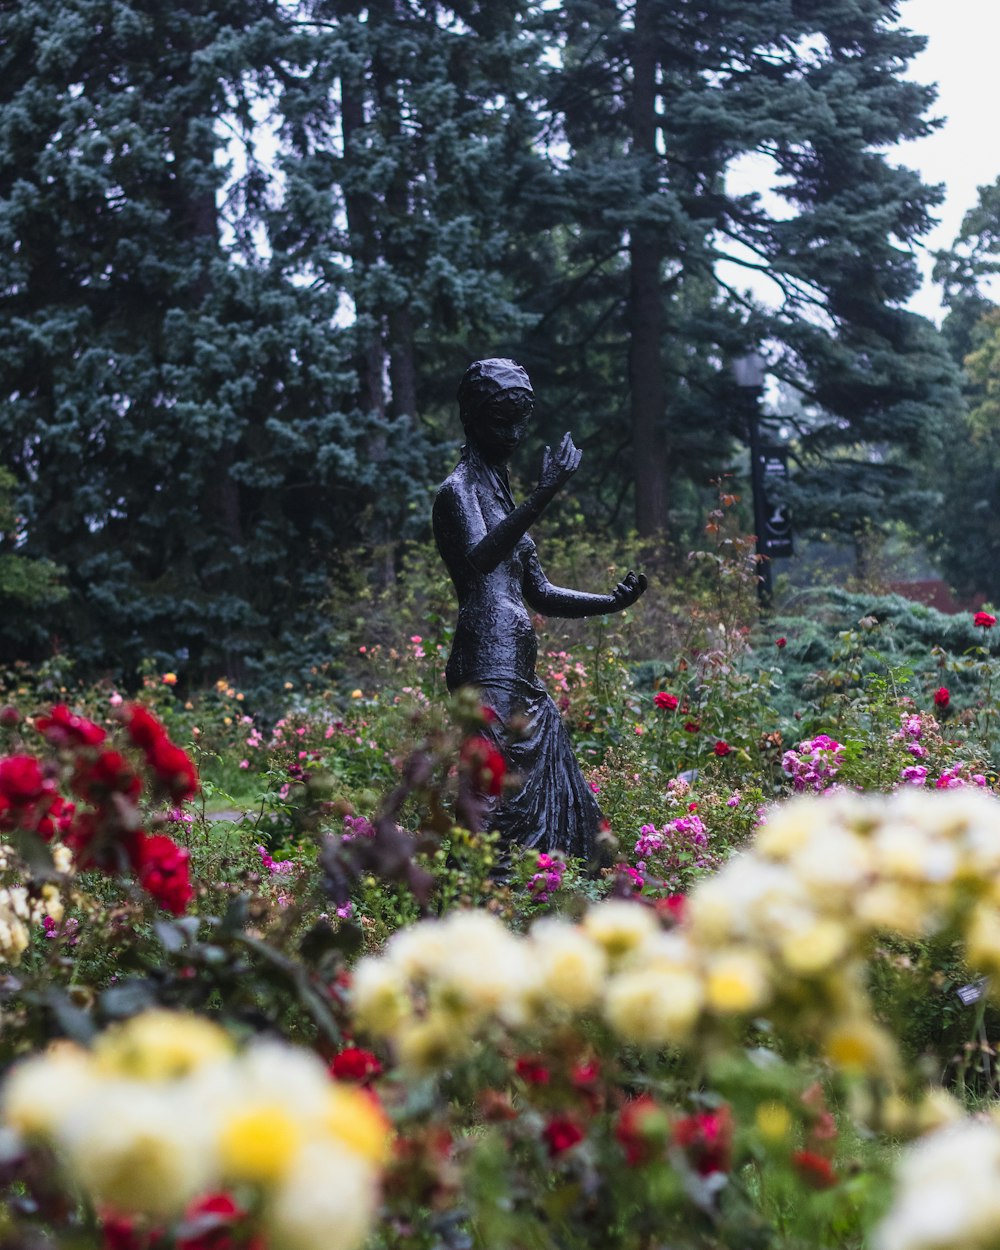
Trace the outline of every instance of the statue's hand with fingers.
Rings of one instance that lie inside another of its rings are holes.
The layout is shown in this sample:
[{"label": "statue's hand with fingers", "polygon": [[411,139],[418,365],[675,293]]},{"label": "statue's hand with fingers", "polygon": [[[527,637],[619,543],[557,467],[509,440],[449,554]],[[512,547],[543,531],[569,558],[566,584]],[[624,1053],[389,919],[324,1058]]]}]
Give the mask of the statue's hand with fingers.
[{"label": "statue's hand with fingers", "polygon": [[537,491],[550,499],[572,477],[579,467],[583,453],[575,447],[570,433],[566,431],[556,452],[552,452],[550,447],[546,446]]},{"label": "statue's hand with fingers", "polygon": [[645,575],[636,573],[630,570],[626,575],[617,585],[611,593],[613,604],[612,610],[621,610],[631,606],[645,593],[648,585]]}]

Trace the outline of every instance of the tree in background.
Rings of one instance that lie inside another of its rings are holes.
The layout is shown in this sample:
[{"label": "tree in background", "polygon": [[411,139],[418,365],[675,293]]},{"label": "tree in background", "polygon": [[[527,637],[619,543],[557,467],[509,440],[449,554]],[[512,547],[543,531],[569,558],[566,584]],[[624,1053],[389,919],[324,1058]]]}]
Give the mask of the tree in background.
[{"label": "tree in background", "polygon": [[[570,425],[588,451],[581,496],[590,517],[624,519],[630,502],[643,533],[677,532],[689,490],[725,469],[746,421],[728,364],[749,347],[765,344],[773,369],[831,417],[802,433],[801,513],[850,534],[903,501],[912,450],[927,446],[950,399],[950,366],[925,323],[898,308],[917,283],[909,247],[927,227],[936,193],[884,155],[893,142],[925,132],[932,92],[900,78],[921,41],[898,26],[898,3],[888,1],[570,0],[558,7],[531,0],[192,0],[181,8],[142,0],[0,1],[0,457],[18,481],[22,553],[65,563],[68,598],[51,625],[89,665],[134,665],[142,656],[187,654],[193,669],[239,671],[269,650],[324,646],[320,605],[341,553],[425,531],[429,497],[455,443],[453,388],[470,358],[508,353],[527,364],[541,396],[539,434],[550,441]],[[754,159],[773,186],[770,195],[739,190],[739,162]],[[772,304],[741,289],[748,273],[771,280]]]},{"label": "tree in background", "polygon": [[[279,5],[266,0],[195,0],[186,6],[77,0],[55,6],[30,2],[0,5],[3,128],[0,132],[0,378],[0,455],[18,478],[25,509],[25,552],[55,555],[66,565],[71,598],[53,627],[94,663],[134,663],[144,655],[186,650],[193,660],[238,671],[244,658],[303,624],[295,609],[320,593],[328,547],[358,534],[337,495],[357,435],[344,413],[349,380],[332,325],[337,296],[301,285],[278,256],[264,260],[250,243],[268,195],[266,174],[255,158],[256,103],[272,95],[306,51]],[[235,134],[245,168],[223,205],[221,190],[230,170],[219,159],[223,127]]]},{"label": "tree in background", "polygon": [[[717,474],[730,440],[742,435],[743,412],[728,372],[732,356],[765,343],[776,375],[794,384],[833,419],[802,435],[801,450],[811,470],[800,477],[799,507],[806,519],[852,533],[899,505],[907,457],[927,443],[955,398],[952,369],[929,324],[898,307],[919,285],[911,247],[927,228],[939,193],[885,155],[893,143],[928,132],[933,90],[905,80],[901,73],[924,41],[898,26],[899,4],[869,0],[828,0],[810,5],[687,0],[568,0],[548,16],[562,60],[550,75],[549,104],[560,152],[565,265],[552,268],[552,287],[536,296],[543,321],[555,322],[558,335],[534,336],[526,354],[545,359],[567,395],[586,395],[590,376],[607,407],[590,411],[590,430],[619,455],[619,490],[634,483],[637,524],[646,533],[667,529],[672,485]],[[771,193],[740,192],[738,162],[753,158],[755,185],[770,177]],[[751,273],[770,279],[771,306],[741,288]],[[629,405],[607,403],[620,390]],[[574,350],[562,354],[554,343],[568,341]]]},{"label": "tree in background", "polygon": [[391,0],[316,0],[300,6],[295,20],[311,40],[311,74],[286,85],[281,99],[283,144],[277,161],[288,182],[279,240],[290,261],[314,277],[314,285],[339,295],[350,309],[357,406],[368,429],[366,468],[379,482],[369,526],[374,540],[386,545],[407,531],[417,486],[421,524],[426,524],[427,488],[443,475],[445,461],[433,446],[456,438],[453,393],[471,358],[499,353],[516,341],[531,319],[517,307],[517,292],[505,271],[508,254],[517,246],[518,189],[537,158],[531,150],[540,47],[526,24],[524,0],[483,5]]},{"label": "tree in background", "polygon": [[48,560],[28,558],[20,551],[23,541],[23,519],[18,516],[14,499],[17,483],[13,475],[0,468],[0,637],[9,643],[15,640],[21,643],[27,638],[39,641],[45,641],[44,614],[66,597],[66,589],[61,580],[66,571]]},{"label": "tree in background", "polygon": [[980,188],[977,204],[967,213],[952,248],[938,254],[934,277],[942,286],[948,313],[942,332],[957,364],[963,367],[965,408],[957,413],[948,434],[947,454],[926,468],[939,488],[942,503],[935,513],[939,559],[948,579],[964,592],[985,594],[992,602],[1000,601],[1000,518],[996,504],[1000,496],[1000,307],[991,297],[990,283],[1000,271],[1000,181]]}]

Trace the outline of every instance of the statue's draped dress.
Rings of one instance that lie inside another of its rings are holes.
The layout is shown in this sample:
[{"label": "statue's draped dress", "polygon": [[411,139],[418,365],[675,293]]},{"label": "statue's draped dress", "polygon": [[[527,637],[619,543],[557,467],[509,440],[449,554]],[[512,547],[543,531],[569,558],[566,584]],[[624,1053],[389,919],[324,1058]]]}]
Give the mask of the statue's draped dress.
[{"label": "statue's draped dress", "polygon": [[533,541],[525,534],[509,557],[485,575],[474,568],[468,556],[485,534],[514,509],[506,472],[485,462],[473,447],[465,446],[460,463],[438,491],[433,514],[435,539],[456,588],[459,604],[458,620],[446,672],[449,691],[471,684],[479,690],[484,705],[494,710],[498,719],[484,730],[499,745],[515,782],[488,814],[487,826],[498,830],[505,842],[594,861],[597,857],[597,836],[604,821],[595,798],[580,769],[560,713],[536,675],[537,638],[524,600],[526,578],[536,584],[543,579]]}]

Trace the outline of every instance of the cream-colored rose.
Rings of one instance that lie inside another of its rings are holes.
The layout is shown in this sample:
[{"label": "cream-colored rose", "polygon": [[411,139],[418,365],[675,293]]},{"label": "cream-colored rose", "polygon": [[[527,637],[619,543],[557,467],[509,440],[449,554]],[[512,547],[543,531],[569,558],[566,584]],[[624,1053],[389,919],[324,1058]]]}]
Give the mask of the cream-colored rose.
[{"label": "cream-colored rose", "polygon": [[985,903],[980,903],[975,906],[969,919],[965,933],[966,949],[966,957],[970,965],[984,972],[1000,973],[1000,909]]},{"label": "cream-colored rose", "polygon": [[269,1250],[354,1250],[364,1242],[373,1222],[377,1198],[374,1172],[359,1156],[330,1144],[312,1143],[303,1150],[295,1166],[265,1207],[264,1216]]},{"label": "cream-colored rose", "polygon": [[849,948],[849,935],[845,926],[838,921],[831,919],[815,919],[812,923],[804,925],[797,931],[788,933],[781,943],[780,952],[783,963],[791,972],[805,976],[812,976],[824,972],[841,959]]},{"label": "cream-colored rose", "polygon": [[691,972],[648,969],[623,971],[610,980],[605,994],[604,1013],[611,1028],[624,1040],[642,1045],[680,1044],[687,1039],[699,1018],[705,997],[701,979]]},{"label": "cream-colored rose", "polygon": [[412,1018],[404,1023],[397,1031],[394,1039],[397,1058],[402,1067],[418,1073],[432,1072],[445,1066],[469,1052],[474,1042],[468,1029],[452,1015],[432,1011],[427,1017],[420,1019]]},{"label": "cream-colored rose", "polygon": [[815,802],[808,798],[789,801],[770,810],[767,821],[757,832],[755,846],[757,853],[763,857],[778,860],[785,860],[793,853],[802,847],[812,838],[818,814]]},{"label": "cream-colored rose", "polygon": [[653,911],[639,902],[614,899],[599,903],[589,909],[582,923],[586,935],[600,945],[612,961],[620,960],[638,947],[658,930],[659,924]]},{"label": "cream-colored rose", "polygon": [[202,1118],[201,1111],[178,1086],[167,1097],[163,1088],[146,1082],[119,1080],[104,1082],[97,1094],[77,1104],[57,1128],[57,1143],[72,1175],[98,1205],[108,1205],[123,1213],[147,1215],[152,1218],[178,1217],[195,1197],[220,1184],[211,1126]]},{"label": "cream-colored rose", "polygon": [[411,1008],[406,979],[401,969],[386,958],[366,957],[358,962],[353,972],[351,993],[353,1012],[357,1026],[377,1036],[390,1036],[399,1026],[409,1013]]},{"label": "cream-colored rose", "polygon": [[412,981],[420,981],[432,976],[446,950],[448,942],[446,926],[437,920],[426,920],[396,931],[387,943],[385,956]]},{"label": "cream-colored rose", "polygon": [[863,928],[874,931],[894,931],[909,937],[918,937],[930,931],[935,919],[933,911],[927,907],[924,889],[913,884],[883,881],[875,883],[857,897],[854,908],[856,920]]},{"label": "cream-colored rose", "polygon": [[877,1250],[975,1250],[995,1246],[1000,1234],[1000,1132],[994,1124],[967,1119],[933,1133],[908,1148],[898,1169],[896,1191],[888,1216],[875,1231],[874,1244]]},{"label": "cream-colored rose", "polygon": [[58,1125],[77,1104],[91,1095],[98,1080],[87,1052],[69,1043],[58,1043],[45,1052],[23,1060],[16,1064],[10,1072],[3,1087],[2,1102],[3,1121],[26,1138],[51,1141]]},{"label": "cream-colored rose", "polygon": [[542,1008],[563,1008],[573,1012],[587,1010],[598,1001],[603,990],[608,964],[607,952],[580,927],[551,917],[536,923],[531,930],[528,955],[537,975],[536,1000]]},{"label": "cream-colored rose", "polygon": [[454,1014],[457,1020],[467,1020],[471,1026],[489,1017],[497,1017],[515,1026],[525,1020],[538,972],[529,955],[528,943],[515,935],[488,912],[456,912],[445,922],[446,946],[429,981],[431,1001],[437,1009]]}]

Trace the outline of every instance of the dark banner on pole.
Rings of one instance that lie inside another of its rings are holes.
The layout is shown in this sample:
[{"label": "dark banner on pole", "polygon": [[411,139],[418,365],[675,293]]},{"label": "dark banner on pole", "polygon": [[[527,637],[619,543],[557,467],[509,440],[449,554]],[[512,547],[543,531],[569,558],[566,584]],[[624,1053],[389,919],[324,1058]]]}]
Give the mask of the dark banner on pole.
[{"label": "dark banner on pole", "polygon": [[771,558],[786,558],[794,555],[792,529],[787,505],[782,498],[782,485],[788,478],[787,453],[783,447],[761,446],[759,453],[759,478],[762,502],[762,518],[763,522],[760,544],[761,553]]}]

